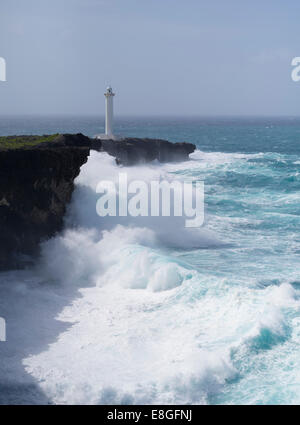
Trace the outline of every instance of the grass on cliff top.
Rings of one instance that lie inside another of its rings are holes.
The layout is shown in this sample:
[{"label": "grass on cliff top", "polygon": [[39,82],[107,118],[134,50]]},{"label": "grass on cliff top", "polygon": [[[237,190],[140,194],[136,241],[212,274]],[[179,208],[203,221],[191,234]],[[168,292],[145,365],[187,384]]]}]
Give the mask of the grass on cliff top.
[{"label": "grass on cliff top", "polygon": [[0,139],[0,149],[17,149],[21,148],[32,147],[45,142],[50,142],[57,138],[58,134],[52,134],[54,135],[32,136],[1,136]]}]

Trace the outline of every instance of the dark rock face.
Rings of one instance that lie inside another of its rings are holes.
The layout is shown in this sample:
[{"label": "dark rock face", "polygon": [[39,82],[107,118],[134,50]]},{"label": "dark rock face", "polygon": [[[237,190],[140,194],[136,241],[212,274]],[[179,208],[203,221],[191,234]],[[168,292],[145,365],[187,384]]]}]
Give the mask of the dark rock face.
[{"label": "dark rock face", "polygon": [[[172,143],[162,140],[128,138],[116,141],[108,140],[91,139],[81,134],[67,134],[54,137],[51,142],[45,141],[37,145],[19,148],[0,148],[0,269],[14,268],[22,266],[20,254],[37,254],[40,242],[53,236],[62,229],[64,215],[74,187],[73,182],[80,171],[80,167],[86,162],[91,149],[107,153],[115,157],[117,164],[130,165],[149,162],[155,160],[163,162],[187,160],[189,156],[195,149],[194,144],[184,143]],[[26,136],[22,136],[21,142],[26,140]]]},{"label": "dark rock face", "polygon": [[137,164],[150,162],[157,159],[160,162],[169,162],[184,161],[189,159],[189,154],[195,151],[195,145],[188,143],[172,143],[166,140],[154,139],[127,138],[115,141],[113,140],[101,140],[93,139],[91,142],[91,149],[104,151],[116,158],[117,164],[127,165],[128,166]]},{"label": "dark rock face", "polygon": [[42,148],[51,148],[51,150],[54,146],[55,148],[60,147],[72,147],[76,148],[81,147],[90,148],[91,146],[91,139],[88,137],[80,133],[77,134],[59,134],[54,140],[50,142],[42,143],[37,147]]},{"label": "dark rock face", "polygon": [[43,146],[47,146],[66,147],[70,146],[77,147],[88,147],[93,150],[105,152],[116,158],[116,163],[129,166],[149,162],[156,160],[160,162],[169,162],[184,161],[189,159],[189,154],[193,152],[196,148],[194,144],[188,143],[172,143],[168,141],[159,139],[124,138],[119,140],[91,139],[81,134],[72,135],[70,134],[58,135],[58,137],[50,143],[43,143]]},{"label": "dark rock face", "polygon": [[81,165],[87,161],[89,149],[79,148],[50,148],[44,147],[40,149],[34,148],[0,151],[0,269],[20,266],[20,254],[33,254],[37,253],[39,242],[54,235],[62,227],[66,206],[70,199],[73,191],[73,181],[79,173]]}]

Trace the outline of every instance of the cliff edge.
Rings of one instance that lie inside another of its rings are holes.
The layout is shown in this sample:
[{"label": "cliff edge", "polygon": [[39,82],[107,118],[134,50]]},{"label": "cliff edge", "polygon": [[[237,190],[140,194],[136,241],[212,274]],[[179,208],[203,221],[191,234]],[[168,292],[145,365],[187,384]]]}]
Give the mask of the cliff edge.
[{"label": "cliff edge", "polygon": [[0,148],[0,269],[14,268],[22,266],[26,259],[22,254],[33,255],[38,253],[39,242],[52,236],[62,228],[66,207],[71,198],[74,186],[74,180],[80,171],[80,167],[86,162],[89,154],[89,148],[38,148],[34,145],[26,147]]},{"label": "cliff edge", "polygon": [[23,266],[26,261],[26,255],[34,255],[38,253],[40,242],[53,236],[62,229],[66,207],[71,198],[74,187],[74,180],[78,175],[81,167],[87,160],[91,149],[107,153],[115,157],[117,164],[132,165],[157,160],[162,162],[187,160],[190,153],[194,151],[195,146],[187,143],[172,143],[162,140],[128,138],[119,141],[91,139],[81,134],[72,135],[68,134],[61,135],[57,134],[48,136],[16,136],[0,137],[0,269],[16,268]]}]

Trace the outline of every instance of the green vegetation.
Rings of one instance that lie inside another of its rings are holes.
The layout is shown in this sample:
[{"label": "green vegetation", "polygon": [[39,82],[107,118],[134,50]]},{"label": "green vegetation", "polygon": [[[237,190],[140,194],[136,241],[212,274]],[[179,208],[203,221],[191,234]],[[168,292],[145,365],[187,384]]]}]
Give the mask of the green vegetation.
[{"label": "green vegetation", "polygon": [[0,137],[0,150],[5,149],[16,149],[36,146],[37,145],[41,143],[47,142],[51,142],[57,138],[58,134],[53,134],[53,135],[31,136],[4,136]]}]

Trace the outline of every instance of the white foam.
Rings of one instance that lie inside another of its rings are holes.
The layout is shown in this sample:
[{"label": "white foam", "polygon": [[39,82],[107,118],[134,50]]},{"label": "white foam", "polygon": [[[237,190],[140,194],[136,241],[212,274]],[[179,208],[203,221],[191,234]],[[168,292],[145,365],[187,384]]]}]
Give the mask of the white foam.
[{"label": "white foam", "polygon": [[[294,288],[288,283],[261,288],[243,281],[241,286],[232,281],[232,275],[211,274],[183,263],[173,254],[172,247],[210,247],[220,244],[219,238],[205,228],[188,232],[180,230],[176,221],[154,223],[150,220],[141,221],[137,226],[127,217],[122,224],[100,220],[95,213],[95,188],[100,177],[115,179],[118,171],[113,159],[107,155],[94,152],[80,174],[67,220],[68,226],[74,225],[55,238],[43,244],[41,261],[34,271],[1,275],[0,307],[12,327],[11,341],[4,347],[6,361],[0,367],[3,382],[31,385],[36,382],[50,402],[71,404],[116,403],[208,403],[216,396],[253,361],[255,370],[257,355],[267,359],[268,352],[262,348],[265,331],[275,336],[273,345],[287,337],[290,327],[285,311],[298,311],[299,303]],[[176,168],[185,176],[184,164],[153,164],[148,167],[143,166],[128,168],[129,178],[171,178]],[[30,393],[31,401],[44,401],[40,394]],[[231,161],[248,159],[229,154],[227,159]],[[211,164],[225,160],[211,155]]]}]

